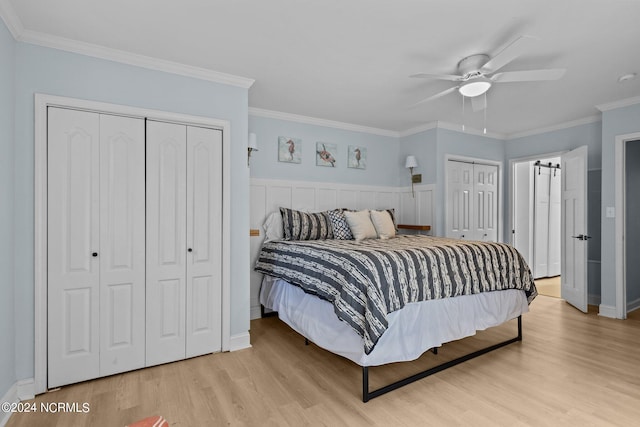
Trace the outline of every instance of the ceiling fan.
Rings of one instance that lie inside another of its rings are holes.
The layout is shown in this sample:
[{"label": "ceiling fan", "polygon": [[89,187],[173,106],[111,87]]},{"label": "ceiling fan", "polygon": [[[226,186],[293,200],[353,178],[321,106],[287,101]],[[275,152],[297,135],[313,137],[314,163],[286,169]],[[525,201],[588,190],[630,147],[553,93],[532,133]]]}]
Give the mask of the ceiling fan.
[{"label": "ceiling fan", "polygon": [[457,65],[458,75],[446,75],[423,73],[414,74],[409,77],[443,80],[458,82],[459,84],[420,101],[413,106],[416,106],[440,98],[457,90],[461,94],[466,97],[470,97],[472,101],[472,107],[474,111],[483,110],[486,106],[486,98],[479,96],[486,93],[494,83],[538,81],[556,80],[561,78],[565,73],[566,69],[546,69],[515,71],[496,72],[525,52],[536,38],[529,36],[520,36],[492,58],[484,54],[471,55],[461,60]]}]

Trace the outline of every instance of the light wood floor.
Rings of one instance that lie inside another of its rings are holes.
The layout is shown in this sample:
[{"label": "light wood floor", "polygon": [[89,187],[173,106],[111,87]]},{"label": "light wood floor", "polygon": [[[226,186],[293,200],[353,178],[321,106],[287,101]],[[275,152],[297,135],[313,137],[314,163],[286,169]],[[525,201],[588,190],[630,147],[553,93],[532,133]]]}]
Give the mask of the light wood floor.
[{"label": "light wood floor", "polygon": [[561,276],[556,276],[548,278],[540,279],[536,279],[535,284],[539,294],[553,297],[560,298],[561,296]]},{"label": "light wood floor", "polygon": [[[300,426],[304,425],[349,426],[484,426],[577,426],[638,425],[640,421],[640,310],[624,321],[598,317],[594,310],[589,314],[580,313],[560,299],[539,296],[523,319],[524,340],[432,376],[366,403],[361,402],[361,367],[312,345],[305,346],[302,338],[275,317],[251,321],[252,348],[236,352],[211,355],[65,387],[58,391],[38,396],[35,402],[90,402],[89,414],[14,414],[7,426],[121,426],[147,416],[159,414],[167,418],[172,426]],[[428,353],[415,362],[391,365],[371,370],[372,386],[408,375],[477,347],[516,334],[513,322],[461,341],[445,345],[437,356]]]}]

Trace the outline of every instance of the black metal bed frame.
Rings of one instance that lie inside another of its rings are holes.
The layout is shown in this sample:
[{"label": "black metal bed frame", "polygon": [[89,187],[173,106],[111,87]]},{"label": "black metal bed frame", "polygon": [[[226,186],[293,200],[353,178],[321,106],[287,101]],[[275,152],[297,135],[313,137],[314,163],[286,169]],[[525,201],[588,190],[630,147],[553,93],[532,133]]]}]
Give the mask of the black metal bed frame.
[{"label": "black metal bed frame", "polygon": [[[518,323],[518,336],[476,351],[441,364],[388,385],[369,392],[369,366],[362,366],[362,391],[363,389],[362,399],[365,403],[372,399],[399,388],[459,364],[490,352],[518,341],[522,341],[522,320],[521,315],[517,317]],[[437,347],[431,350],[437,355]],[[305,343],[309,342],[305,337]]]}]

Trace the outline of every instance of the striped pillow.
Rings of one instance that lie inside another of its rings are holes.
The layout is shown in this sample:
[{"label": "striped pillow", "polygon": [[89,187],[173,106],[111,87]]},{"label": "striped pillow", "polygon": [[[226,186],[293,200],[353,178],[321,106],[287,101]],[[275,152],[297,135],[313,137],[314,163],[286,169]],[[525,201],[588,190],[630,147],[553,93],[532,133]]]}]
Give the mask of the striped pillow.
[{"label": "striped pillow", "polygon": [[291,209],[281,207],[280,210],[283,220],[284,240],[310,240],[333,239],[333,230],[328,216],[326,212],[312,213],[307,213]]}]

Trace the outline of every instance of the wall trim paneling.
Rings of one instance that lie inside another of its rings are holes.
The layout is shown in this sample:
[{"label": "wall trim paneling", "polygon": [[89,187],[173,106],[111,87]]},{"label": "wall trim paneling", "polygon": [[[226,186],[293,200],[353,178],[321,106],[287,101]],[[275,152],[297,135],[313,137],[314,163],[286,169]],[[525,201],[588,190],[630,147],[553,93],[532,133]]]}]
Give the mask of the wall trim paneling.
[{"label": "wall trim paneling", "polygon": [[[250,184],[250,229],[260,229],[260,235],[250,238],[250,311],[251,319],[260,318],[259,292],[262,274],[253,271],[264,237],[263,225],[267,216],[281,207],[312,212],[324,211],[337,208],[360,209],[380,209],[391,208],[395,209],[397,223],[434,225],[435,213],[435,184],[415,185],[415,197],[412,196],[411,187],[374,186],[303,181],[293,181],[252,178]],[[435,235],[435,228],[430,231]]]},{"label": "wall trim paneling", "polygon": [[640,308],[640,298],[639,298],[632,301],[628,301],[627,304],[627,312],[630,312],[636,310]]},{"label": "wall trim paneling", "polygon": [[222,351],[230,351],[230,322],[231,318],[230,283],[230,193],[230,167],[231,127],[229,121],[199,116],[194,116],[149,109],[125,106],[36,93],[34,105],[35,132],[34,169],[34,320],[34,391],[37,395],[47,390],[47,153],[47,107],[53,106],[151,119],[183,124],[209,127],[222,130],[223,136],[223,175],[222,226],[223,230],[222,263]]},{"label": "wall trim paneling", "polygon": [[17,393],[18,399],[22,401],[27,400],[33,399],[35,396],[35,383],[33,378],[28,378],[30,379],[21,380],[16,383],[17,389]]}]

